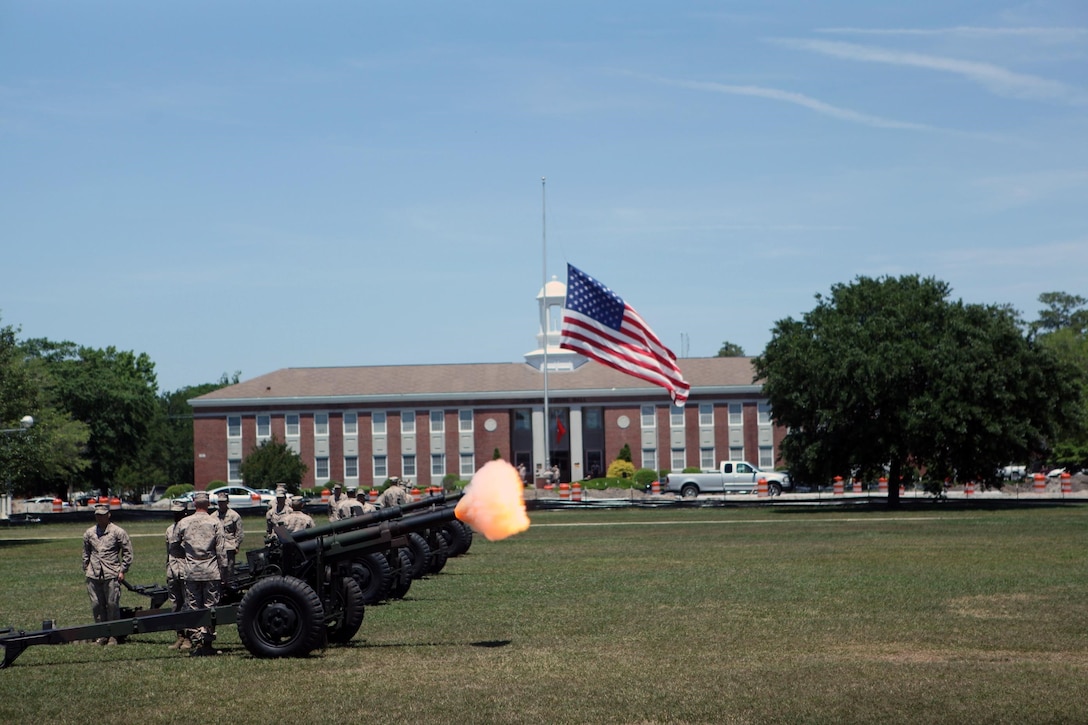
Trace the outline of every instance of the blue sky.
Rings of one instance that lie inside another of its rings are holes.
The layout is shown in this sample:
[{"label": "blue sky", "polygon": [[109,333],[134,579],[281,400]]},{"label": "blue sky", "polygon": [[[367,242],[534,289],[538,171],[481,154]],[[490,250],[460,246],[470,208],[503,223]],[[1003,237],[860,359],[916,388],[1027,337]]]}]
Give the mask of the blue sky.
[{"label": "blue sky", "polygon": [[692,357],[713,356],[726,339],[757,355],[776,321],[812,310],[815,295],[860,276],[919,274],[949,282],[957,300],[1011,305],[1034,320],[1044,291],[1088,295],[1088,5],[1068,2],[675,2],[65,2],[2,0],[0,9],[0,324],[22,327],[21,335],[146,352],[155,361],[161,390],[173,390],[240,370],[244,379],[284,367],[518,361],[535,346],[546,218],[547,275],[564,279],[567,261],[603,281],[633,305],[669,346]]}]

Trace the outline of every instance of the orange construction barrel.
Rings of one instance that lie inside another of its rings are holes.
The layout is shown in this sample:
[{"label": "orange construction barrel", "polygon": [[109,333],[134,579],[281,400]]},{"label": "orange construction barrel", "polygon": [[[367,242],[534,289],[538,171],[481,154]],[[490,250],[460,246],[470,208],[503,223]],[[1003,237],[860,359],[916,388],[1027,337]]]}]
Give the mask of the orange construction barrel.
[{"label": "orange construction barrel", "polygon": [[54,498],[52,501],[52,513],[61,513],[63,510],[63,501],[59,498]]},{"label": "orange construction barrel", "polygon": [[1067,472],[1063,472],[1061,475],[1061,490],[1063,495],[1068,495],[1072,493],[1071,474]]},{"label": "orange construction barrel", "polygon": [[835,476],[833,484],[833,495],[840,496],[844,494],[843,476]]},{"label": "orange construction barrel", "polygon": [[560,499],[568,500],[570,497],[570,483],[560,483],[558,489],[559,487],[559,495]]},{"label": "orange construction barrel", "polygon": [[571,494],[573,502],[582,502],[582,493],[583,493],[581,484],[578,481],[572,484]]},{"label": "orange construction barrel", "polygon": [[757,497],[768,497],[768,486],[766,478],[760,477],[757,482]]},{"label": "orange construction barrel", "polygon": [[1034,493],[1044,493],[1046,486],[1046,478],[1044,474],[1040,472],[1036,472],[1033,477],[1034,483]]}]

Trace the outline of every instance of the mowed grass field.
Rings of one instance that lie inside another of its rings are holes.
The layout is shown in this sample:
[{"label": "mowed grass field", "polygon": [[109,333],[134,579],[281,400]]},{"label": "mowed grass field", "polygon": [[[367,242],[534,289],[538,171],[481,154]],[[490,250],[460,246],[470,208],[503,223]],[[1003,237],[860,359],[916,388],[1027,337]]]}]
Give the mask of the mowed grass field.
[{"label": "mowed grass field", "polygon": [[[368,608],[362,630],[351,646],[331,648],[304,659],[259,660],[241,647],[234,626],[221,626],[218,658],[190,658],[167,649],[172,633],[144,634],[117,648],[82,644],[31,648],[0,675],[1,723],[274,723],[1088,723],[1088,509],[1081,505],[991,509],[929,504],[903,511],[782,508],[534,512],[532,529],[506,542],[489,543],[478,535],[468,555],[450,561],[443,573],[414,583],[405,600]],[[63,626],[91,621],[79,562],[81,525],[0,530],[0,624],[36,630],[44,618]],[[137,558],[129,580],[139,583],[163,582],[165,523],[129,523]],[[260,519],[248,519],[251,549],[261,543]],[[136,605],[142,598],[124,591],[123,602]]]}]

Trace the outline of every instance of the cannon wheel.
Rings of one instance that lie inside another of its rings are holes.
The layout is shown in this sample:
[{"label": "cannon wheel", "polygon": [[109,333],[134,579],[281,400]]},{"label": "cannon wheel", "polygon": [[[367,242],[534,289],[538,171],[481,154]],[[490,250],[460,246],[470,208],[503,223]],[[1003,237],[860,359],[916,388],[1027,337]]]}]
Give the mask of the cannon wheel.
[{"label": "cannon wheel", "polygon": [[427,573],[434,574],[440,573],[444,567],[448,559],[448,538],[444,531],[438,530],[432,530],[426,541],[431,548],[431,562]]},{"label": "cannon wheel", "polygon": [[472,540],[472,534],[471,529],[461,521],[453,520],[444,523],[440,530],[446,534],[449,551],[448,556],[453,557],[457,557],[467,552]]},{"label": "cannon wheel", "polygon": [[430,568],[431,550],[426,540],[418,533],[413,532],[408,534],[408,544],[407,549],[411,557],[412,571],[412,578],[416,579],[420,578],[426,574]]},{"label": "cannon wheel", "polygon": [[307,583],[294,577],[272,576],[260,580],[244,595],[238,606],[237,627],[241,642],[252,655],[264,658],[303,657],[324,643],[324,610],[319,597]]},{"label": "cannon wheel", "polygon": [[364,618],[365,609],[362,591],[354,577],[347,576],[339,579],[334,590],[335,603],[340,611],[340,615],[337,619],[335,625],[329,628],[327,633],[328,639],[331,643],[342,644],[348,642],[353,638],[360,628]]},{"label": "cannon wheel", "polygon": [[393,560],[391,564],[393,571],[393,584],[389,593],[390,598],[403,598],[410,589],[412,581],[412,559],[409,553],[403,549],[393,549],[389,553]]},{"label": "cannon wheel", "polygon": [[392,570],[389,563],[382,553],[371,553],[354,560],[351,565],[352,576],[358,584],[362,593],[364,604],[371,605],[380,602],[387,598],[392,584]]}]

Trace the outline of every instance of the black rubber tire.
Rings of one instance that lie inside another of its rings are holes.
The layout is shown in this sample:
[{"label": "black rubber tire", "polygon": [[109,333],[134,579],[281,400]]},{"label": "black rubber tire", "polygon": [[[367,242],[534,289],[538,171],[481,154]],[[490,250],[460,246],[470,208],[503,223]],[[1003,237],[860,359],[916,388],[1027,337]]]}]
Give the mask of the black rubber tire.
[{"label": "black rubber tire", "polygon": [[411,558],[412,574],[412,579],[418,579],[424,576],[428,571],[430,567],[431,553],[430,547],[425,539],[419,533],[413,532],[408,534],[407,538],[408,544],[406,548]]},{"label": "black rubber tire", "polygon": [[351,569],[352,575],[361,588],[364,604],[373,605],[388,598],[393,579],[390,565],[382,553],[372,553],[360,557],[352,561]]},{"label": "black rubber tire", "polygon": [[258,580],[242,598],[237,610],[237,629],[241,642],[253,656],[263,658],[302,657],[324,645],[325,629],[324,610],[319,597],[307,583],[294,577],[273,576]]},{"label": "black rubber tire", "polygon": [[694,484],[687,484],[682,487],[681,494],[682,498],[687,499],[697,498],[699,491],[698,487]]},{"label": "black rubber tire", "polygon": [[389,597],[395,599],[403,598],[410,589],[412,581],[412,559],[409,553],[404,549],[390,550],[389,555],[393,560],[391,564],[393,571],[393,584],[389,593]]},{"label": "black rubber tire", "polygon": [[435,529],[430,531],[427,538],[427,542],[431,549],[431,561],[427,574],[437,574],[441,572],[448,560],[448,540],[447,536],[443,531]]},{"label": "black rubber tire", "polygon": [[350,641],[360,629],[365,613],[364,599],[362,591],[354,577],[349,576],[340,578],[334,591],[335,607],[340,613],[334,624],[327,629],[327,636],[329,643],[342,644]]},{"label": "black rubber tire", "polygon": [[467,532],[463,523],[459,521],[454,520],[443,523],[439,529],[446,535],[448,550],[447,555],[450,557],[457,557],[465,553],[471,543],[471,534]]}]

